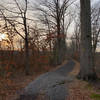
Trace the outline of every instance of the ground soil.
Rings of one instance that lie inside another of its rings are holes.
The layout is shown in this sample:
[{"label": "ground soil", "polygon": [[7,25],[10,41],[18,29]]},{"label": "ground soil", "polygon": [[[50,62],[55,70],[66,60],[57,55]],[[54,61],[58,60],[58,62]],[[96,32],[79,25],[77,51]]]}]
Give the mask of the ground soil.
[{"label": "ground soil", "polygon": [[[0,79],[0,100],[14,100],[18,95],[19,90],[23,89],[26,85],[27,87],[27,84],[34,80],[35,78],[41,74],[41,73],[36,74],[38,75],[23,76],[19,76],[13,79]],[[87,82],[80,80],[79,80],[75,78],[69,85],[69,96],[67,100],[95,100],[90,98],[90,97],[92,93],[95,93],[100,94],[100,88],[99,86],[100,82],[95,83],[91,84]],[[76,61],[75,60],[76,64],[76,65],[72,72],[69,74],[72,75],[76,76],[79,71],[80,67],[80,64]],[[65,62],[62,64],[65,64],[66,60]],[[58,67],[60,67],[59,65]],[[54,70],[53,68],[52,70]],[[40,98],[39,100],[41,100]]]},{"label": "ground soil", "polygon": [[[96,82],[90,83],[85,81],[79,80],[76,78],[73,80],[74,81],[70,83],[69,88],[69,94],[70,94],[67,100],[98,100],[96,99],[91,99],[91,95],[94,94],[100,94],[100,81],[99,80]],[[79,72],[80,66],[79,62],[76,62],[76,67],[75,65],[74,70],[69,74],[76,76]]]}]

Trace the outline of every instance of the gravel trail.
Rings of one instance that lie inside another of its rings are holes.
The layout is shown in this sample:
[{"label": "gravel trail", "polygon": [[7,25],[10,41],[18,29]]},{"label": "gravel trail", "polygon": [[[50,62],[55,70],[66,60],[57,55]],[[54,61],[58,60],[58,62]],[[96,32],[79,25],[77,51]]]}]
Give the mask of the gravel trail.
[{"label": "gravel trail", "polygon": [[68,95],[68,91],[66,87],[66,84],[68,80],[70,80],[68,76],[67,78],[69,71],[70,73],[73,69],[75,65],[76,64],[72,61],[69,61],[69,62],[57,69],[57,70],[45,73],[39,76],[36,80],[32,81],[29,85],[25,87],[22,93],[20,93],[20,95],[19,99],[16,100],[37,100],[39,99],[37,99],[40,95],[41,97],[41,99],[38,100],[65,100],[66,100],[66,99]]}]

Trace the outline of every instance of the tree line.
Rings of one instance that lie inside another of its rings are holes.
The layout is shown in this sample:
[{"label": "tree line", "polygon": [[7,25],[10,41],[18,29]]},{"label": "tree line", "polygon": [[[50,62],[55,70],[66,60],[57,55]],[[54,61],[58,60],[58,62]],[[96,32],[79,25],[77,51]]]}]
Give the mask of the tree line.
[{"label": "tree line", "polygon": [[[1,24],[0,28],[2,33],[4,33],[8,34],[9,42],[11,44],[10,48],[14,50],[14,38],[19,36],[19,40],[20,50],[23,50],[25,53],[25,70],[26,74],[29,74],[29,61],[29,56],[30,48],[35,49],[39,52],[47,50],[52,56],[50,56],[51,62],[57,65],[62,63],[66,57],[68,49],[68,43],[66,43],[66,41],[68,37],[69,30],[72,24],[74,23],[74,33],[71,38],[71,43],[69,47],[74,48],[74,52],[76,52],[80,53],[80,61],[81,67],[80,72],[78,76],[80,78],[87,80],[96,78],[95,67],[95,54],[99,39],[100,27],[99,29],[100,23],[99,24],[100,14],[100,9],[97,5],[97,4],[93,7],[92,8],[90,4],[90,0],[80,0],[80,5],[79,7],[75,0],[44,0],[38,1],[33,3],[28,0],[23,0],[23,3],[19,0],[12,0],[12,3],[4,5],[6,4],[1,3],[0,6],[0,14]],[[72,8],[78,9],[77,10],[77,11],[73,9]]]}]

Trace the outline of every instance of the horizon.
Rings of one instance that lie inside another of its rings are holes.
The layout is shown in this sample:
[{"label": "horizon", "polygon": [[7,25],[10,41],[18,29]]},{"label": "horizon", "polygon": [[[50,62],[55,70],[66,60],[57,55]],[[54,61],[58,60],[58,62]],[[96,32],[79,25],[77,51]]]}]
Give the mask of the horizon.
[{"label": "horizon", "polygon": [[[70,29],[69,27],[67,35],[69,39],[67,40],[69,44],[70,38],[73,34],[74,30],[74,22],[70,25]],[[15,42],[14,43],[15,49],[19,49],[19,44],[16,42],[19,42],[20,37],[18,35],[17,38],[16,36],[14,40]],[[0,36],[0,41],[7,39],[7,35],[5,35],[1,33]],[[94,4],[97,2],[99,2],[99,0],[91,0],[91,3]],[[97,50],[99,53],[100,49],[100,46],[98,45]],[[33,0],[28,0],[31,2],[39,2],[37,0],[31,1]],[[5,2],[8,1],[9,3],[9,0],[4,0],[1,2]],[[79,3],[79,0],[75,0],[78,1]],[[33,18],[35,18],[34,16]],[[17,39],[18,39],[18,40],[17,41]]]}]

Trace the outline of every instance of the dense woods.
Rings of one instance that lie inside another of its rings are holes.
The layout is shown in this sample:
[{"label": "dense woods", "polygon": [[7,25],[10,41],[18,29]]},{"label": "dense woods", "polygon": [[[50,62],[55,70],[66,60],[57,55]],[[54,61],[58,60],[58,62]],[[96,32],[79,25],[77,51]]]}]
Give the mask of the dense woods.
[{"label": "dense woods", "polygon": [[80,2],[76,0],[21,0],[2,0],[4,1],[0,1],[0,79],[10,80],[11,81],[12,79],[16,79],[16,77],[20,77],[37,76],[43,73],[51,71],[58,68],[58,66],[60,66],[66,61],[73,60],[71,61],[77,62],[80,64],[80,68],[78,68],[79,71],[75,77],[77,76],[78,79],[81,79],[87,81],[94,81],[98,80],[100,72],[99,64],[100,46],[100,2],[99,0],[95,1],[89,0],[80,0]]}]

